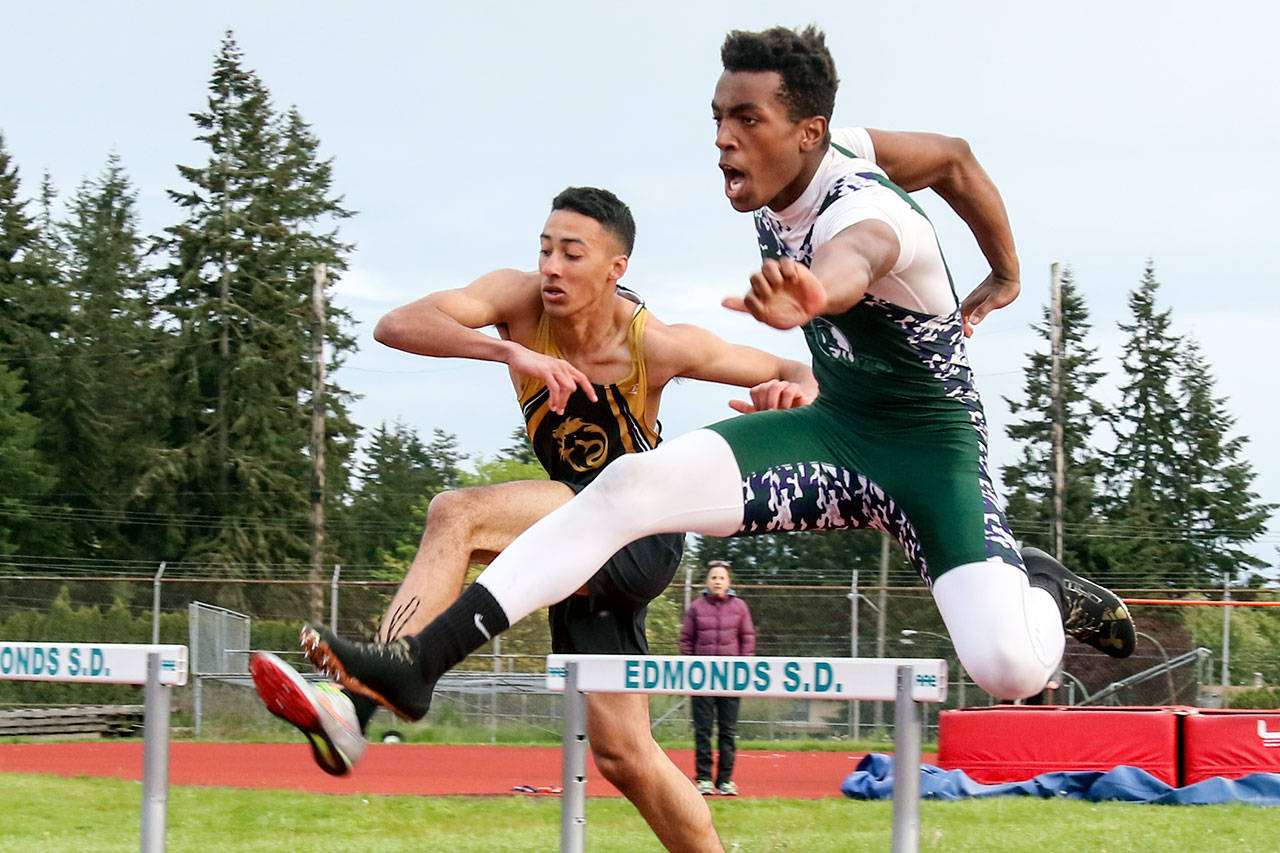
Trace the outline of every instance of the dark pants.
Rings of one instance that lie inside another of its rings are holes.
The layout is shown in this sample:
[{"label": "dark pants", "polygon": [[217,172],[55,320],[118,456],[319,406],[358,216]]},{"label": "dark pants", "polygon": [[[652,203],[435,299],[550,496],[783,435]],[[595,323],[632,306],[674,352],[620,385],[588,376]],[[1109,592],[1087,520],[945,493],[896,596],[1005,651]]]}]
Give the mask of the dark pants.
[{"label": "dark pants", "polygon": [[[696,767],[695,779],[713,779],[716,785],[731,781],[734,766],[736,727],[740,701],[739,697],[705,696],[692,696],[692,714],[695,739]],[[716,775],[712,777],[711,731],[714,723],[718,728],[718,746],[719,756]]]}]

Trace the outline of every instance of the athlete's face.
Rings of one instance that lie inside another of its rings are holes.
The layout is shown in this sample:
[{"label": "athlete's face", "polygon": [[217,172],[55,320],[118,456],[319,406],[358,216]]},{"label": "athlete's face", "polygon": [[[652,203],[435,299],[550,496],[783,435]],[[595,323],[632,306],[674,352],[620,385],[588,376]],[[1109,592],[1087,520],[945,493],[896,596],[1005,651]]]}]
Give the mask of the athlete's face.
[{"label": "athlete's face", "polygon": [[776,210],[786,207],[799,196],[812,176],[813,153],[825,142],[826,120],[820,116],[792,122],[785,104],[779,97],[783,80],[777,72],[726,72],[718,80],[712,103],[713,118],[717,126],[716,144],[720,152],[719,166],[724,175],[726,195],[734,209],[745,213],[767,205]]},{"label": "athlete's face", "polygon": [[598,302],[602,297],[612,293],[615,284],[626,271],[628,257],[623,254],[618,240],[595,219],[570,210],[556,210],[550,214],[540,238],[540,258],[539,263],[543,309],[552,316],[566,316]]},{"label": "athlete's face", "polygon": [[715,566],[709,570],[706,581],[706,585],[715,596],[722,597],[726,594],[730,584],[730,576],[728,570],[721,566]]}]

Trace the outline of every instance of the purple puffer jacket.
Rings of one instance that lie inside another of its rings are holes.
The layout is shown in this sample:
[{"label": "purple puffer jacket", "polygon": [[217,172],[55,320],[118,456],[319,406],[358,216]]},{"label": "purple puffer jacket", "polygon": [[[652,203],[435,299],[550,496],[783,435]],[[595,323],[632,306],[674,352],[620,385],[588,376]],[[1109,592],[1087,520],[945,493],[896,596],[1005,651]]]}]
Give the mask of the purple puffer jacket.
[{"label": "purple puffer jacket", "polygon": [[755,632],[748,606],[730,590],[726,597],[717,598],[706,589],[698,599],[693,601],[684,616],[679,641],[680,653],[687,655],[734,655],[749,656],[755,654]]}]

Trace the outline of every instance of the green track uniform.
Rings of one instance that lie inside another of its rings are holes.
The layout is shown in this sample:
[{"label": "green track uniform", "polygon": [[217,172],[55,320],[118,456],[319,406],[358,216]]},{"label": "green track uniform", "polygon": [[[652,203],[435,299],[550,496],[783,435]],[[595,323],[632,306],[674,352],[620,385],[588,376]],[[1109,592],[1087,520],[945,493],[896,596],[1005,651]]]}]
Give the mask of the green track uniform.
[{"label": "green track uniform", "polygon": [[806,192],[783,212],[761,209],[754,216],[763,257],[787,257],[810,266],[815,249],[850,225],[870,219],[885,222],[898,234],[901,252],[892,272],[869,287],[865,298],[843,314],[819,316],[803,327],[821,393],[810,407],[746,415],[710,426],[731,444],[743,479],[744,510],[740,535],[780,531],[864,528],[883,530],[898,539],[912,564],[928,583],[957,565],[992,560],[1023,566],[989,477],[986,448],[987,425],[967,360],[958,302],[930,224],[916,205],[872,163],[854,156],[845,147],[833,144]]}]

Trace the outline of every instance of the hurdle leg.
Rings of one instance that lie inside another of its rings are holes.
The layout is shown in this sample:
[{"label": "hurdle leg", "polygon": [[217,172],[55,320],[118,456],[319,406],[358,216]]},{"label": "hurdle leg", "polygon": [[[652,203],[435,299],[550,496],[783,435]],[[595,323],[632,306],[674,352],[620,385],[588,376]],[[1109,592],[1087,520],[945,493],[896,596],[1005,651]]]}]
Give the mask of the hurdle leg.
[{"label": "hurdle leg", "polygon": [[143,781],[141,825],[141,850],[145,853],[157,853],[166,849],[166,819],[169,759],[170,688],[160,683],[161,656],[158,652],[152,652],[147,655],[147,680],[145,686]]},{"label": "hurdle leg", "polygon": [[913,698],[914,667],[907,665],[897,667],[897,690],[895,704],[894,766],[892,842],[893,853],[918,853],[920,795],[920,765],[921,731],[920,710]]},{"label": "hurdle leg", "polygon": [[565,853],[582,853],[585,848],[585,826],[586,752],[587,744],[586,721],[587,710],[586,695],[578,690],[578,662],[572,660],[566,664],[564,692],[565,700],[565,713],[562,740],[562,782],[561,851]]}]

